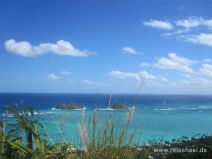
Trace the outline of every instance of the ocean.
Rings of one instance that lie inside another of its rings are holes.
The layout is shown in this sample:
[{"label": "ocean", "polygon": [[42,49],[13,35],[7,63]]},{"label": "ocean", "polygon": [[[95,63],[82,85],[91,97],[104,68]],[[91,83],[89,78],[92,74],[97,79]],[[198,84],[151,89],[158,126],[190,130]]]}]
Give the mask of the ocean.
[{"label": "ocean", "polygon": [[[200,134],[205,134],[212,135],[212,95],[148,95],[142,94],[138,95],[128,94],[114,94],[111,99],[111,105],[118,102],[127,105],[128,107],[135,106],[136,110],[131,122],[129,129],[136,131],[136,139],[138,143],[147,143],[151,140],[156,139],[170,140],[179,138],[183,136],[191,137]],[[70,94],[26,93],[0,93],[0,105],[2,117],[4,115],[5,111],[3,107],[8,104],[17,104],[23,101],[25,105],[31,107],[40,114],[40,119],[45,127],[42,130],[43,133],[47,132],[52,142],[60,141],[71,142],[79,142],[79,137],[78,126],[77,126],[81,119],[81,110],[58,110],[54,108],[59,104],[72,102],[86,108],[85,115],[87,122],[92,116],[94,108],[98,108],[97,115],[97,122],[102,123],[111,115],[118,124],[125,120],[126,115],[126,111],[114,110],[109,111],[108,109],[110,94]]]}]

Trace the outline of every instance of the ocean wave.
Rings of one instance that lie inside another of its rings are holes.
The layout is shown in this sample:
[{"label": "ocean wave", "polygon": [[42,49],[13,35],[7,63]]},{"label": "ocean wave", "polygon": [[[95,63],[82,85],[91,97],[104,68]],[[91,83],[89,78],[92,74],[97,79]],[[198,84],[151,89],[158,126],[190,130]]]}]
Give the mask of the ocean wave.
[{"label": "ocean wave", "polygon": [[114,109],[110,107],[106,107],[108,108],[99,108],[96,110],[105,111],[124,111],[128,109]]},{"label": "ocean wave", "polygon": [[114,109],[110,107],[106,107],[108,108],[98,108],[98,110],[103,111],[113,111],[118,109]]},{"label": "ocean wave", "polygon": [[171,107],[165,108],[155,108],[152,110],[157,111],[173,111],[188,110],[202,110],[202,111],[206,110],[210,110],[211,109],[212,111],[212,107],[202,106],[198,106],[200,107],[186,107],[172,108]]},{"label": "ocean wave", "polygon": [[204,109],[212,109],[212,107],[206,106],[200,106],[197,108]]},{"label": "ocean wave", "polygon": [[6,113],[2,113],[2,117],[12,117],[12,114]]},{"label": "ocean wave", "polygon": [[[2,113],[2,117],[7,117],[5,116],[9,117],[13,117],[13,114],[11,113]],[[34,112],[34,115],[38,115],[42,113]],[[29,116],[32,114],[28,113]],[[24,113],[19,113],[21,115]]]},{"label": "ocean wave", "polygon": [[[83,108],[73,109],[63,109],[66,110],[70,111],[74,110],[78,110],[79,111],[80,110],[87,109],[87,107],[81,107]],[[54,108],[51,108],[51,110],[56,111],[62,111],[62,109],[57,109],[56,107],[52,107]]]},{"label": "ocean wave", "polygon": [[55,114],[59,112],[46,111],[48,112],[40,112],[43,114]]},{"label": "ocean wave", "polygon": [[54,108],[51,108],[51,110],[60,110],[55,107],[52,107]]},{"label": "ocean wave", "polygon": [[159,109],[156,108],[152,110],[159,111],[172,111],[177,109],[171,108],[163,108]]}]

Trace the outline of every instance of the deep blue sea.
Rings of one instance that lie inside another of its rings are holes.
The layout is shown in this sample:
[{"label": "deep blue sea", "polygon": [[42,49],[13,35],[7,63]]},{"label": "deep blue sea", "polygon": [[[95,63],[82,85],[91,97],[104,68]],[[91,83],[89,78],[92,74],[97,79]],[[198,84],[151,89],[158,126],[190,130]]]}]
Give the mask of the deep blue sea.
[{"label": "deep blue sea", "polygon": [[[130,130],[136,130],[138,142],[147,142],[152,139],[159,139],[170,140],[174,138],[179,138],[183,136],[191,137],[198,134],[212,134],[212,95],[138,95],[134,95],[121,94],[117,95],[112,95],[111,101],[111,105],[118,102],[125,104],[129,107],[134,106],[136,107],[136,111],[134,115],[130,126]],[[74,141],[78,140],[78,128],[77,124],[81,121],[81,110],[60,110],[54,109],[58,104],[72,102],[77,104],[82,107],[86,107],[85,116],[87,120],[91,118],[94,108],[100,108],[97,112],[97,122],[101,123],[110,115],[118,122],[124,121],[126,116],[126,111],[119,111],[115,110],[111,111],[107,110],[110,94],[49,94],[27,93],[0,93],[0,100],[1,112],[4,116],[4,112],[3,105],[10,104],[19,103],[23,101],[25,105],[33,108],[38,112],[42,114],[40,118],[44,126],[43,131],[48,133],[53,142],[60,140],[67,141]],[[62,138],[60,132],[61,130],[63,133]]]}]

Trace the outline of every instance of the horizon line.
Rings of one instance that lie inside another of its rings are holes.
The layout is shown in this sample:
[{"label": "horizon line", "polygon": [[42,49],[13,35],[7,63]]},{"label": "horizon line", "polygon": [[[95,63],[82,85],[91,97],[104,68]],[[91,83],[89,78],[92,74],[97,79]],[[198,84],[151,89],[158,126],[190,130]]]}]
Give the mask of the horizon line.
[{"label": "horizon line", "polygon": [[108,94],[119,95],[140,95],[138,96],[143,95],[189,95],[204,96],[202,95],[207,96],[212,96],[212,94],[198,94],[192,93],[194,94],[189,93],[185,94],[187,93],[109,93],[105,92],[97,93],[89,92],[85,93],[73,92],[0,92],[0,94],[93,94],[97,95],[100,94],[104,95]]}]

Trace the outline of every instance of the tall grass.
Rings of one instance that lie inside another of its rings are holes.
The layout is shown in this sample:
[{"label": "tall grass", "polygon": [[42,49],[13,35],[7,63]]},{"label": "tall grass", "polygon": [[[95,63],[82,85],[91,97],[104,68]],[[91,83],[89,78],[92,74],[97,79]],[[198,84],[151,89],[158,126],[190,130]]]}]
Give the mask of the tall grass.
[{"label": "tall grass", "polygon": [[133,152],[131,152],[133,144],[134,144],[135,130],[130,131],[129,128],[130,123],[133,117],[133,115],[135,111],[135,107],[131,107],[126,113],[126,117],[121,126],[114,121],[116,120],[111,117],[111,116],[105,119],[104,123],[99,123],[97,120],[97,116],[98,110],[96,109],[94,110],[92,118],[88,120],[87,126],[86,128],[84,113],[85,115],[85,110],[82,110],[82,120],[80,125],[79,123],[79,130],[81,142],[81,148],[84,154],[85,159],[86,158],[133,158]]},{"label": "tall grass", "polygon": [[[66,141],[60,142],[55,143],[51,138],[47,131],[45,135],[40,134],[40,124],[36,117],[35,119],[33,110],[27,108],[23,110],[19,109],[16,105],[9,108],[13,114],[12,115],[13,119],[8,121],[12,122],[9,124],[7,119],[1,118],[0,131],[0,150],[1,158],[58,158],[79,158],[88,159],[109,158],[113,159],[124,158],[133,158],[133,153],[132,149],[135,131],[130,131],[128,130],[130,122],[132,119],[135,111],[135,107],[130,108],[126,113],[126,117],[121,126],[110,116],[103,121],[105,122],[101,122],[97,120],[98,109],[95,109],[91,118],[87,121],[85,118],[86,113],[84,108],[82,109],[81,114],[81,120],[78,124],[78,131],[80,138],[80,149],[73,148],[73,145],[78,145],[78,143],[69,143]],[[65,121],[63,115],[61,118],[61,124],[57,128],[63,137],[62,127]],[[32,132],[32,137],[28,142],[29,137],[28,131],[30,125],[30,132]],[[26,140],[22,140],[23,135],[27,137]],[[21,133],[26,133],[25,135]],[[9,125],[13,127],[9,127]],[[51,140],[50,142],[47,140]],[[29,141],[31,145],[29,145]]]}]

